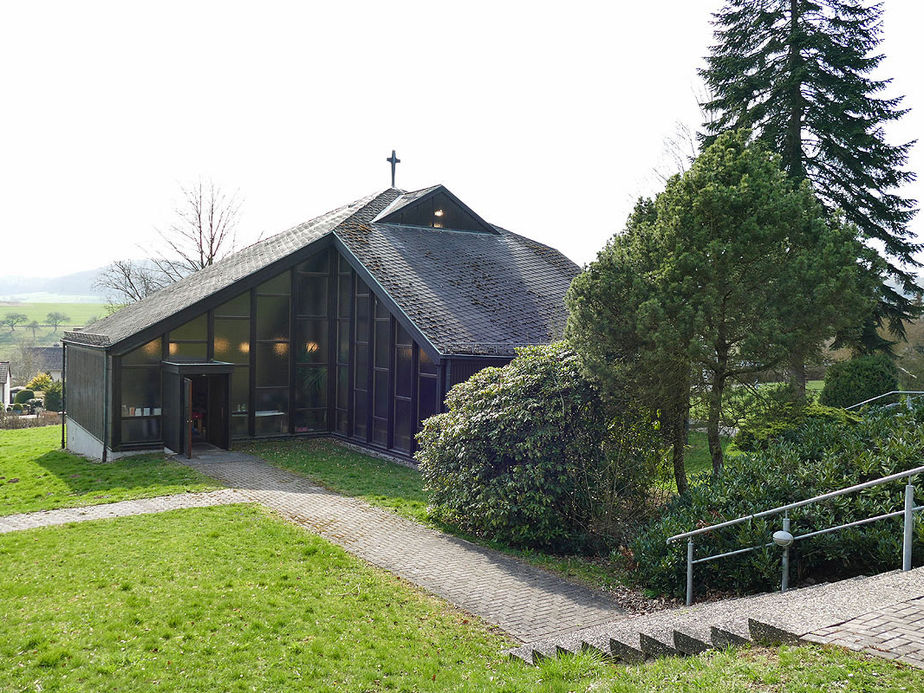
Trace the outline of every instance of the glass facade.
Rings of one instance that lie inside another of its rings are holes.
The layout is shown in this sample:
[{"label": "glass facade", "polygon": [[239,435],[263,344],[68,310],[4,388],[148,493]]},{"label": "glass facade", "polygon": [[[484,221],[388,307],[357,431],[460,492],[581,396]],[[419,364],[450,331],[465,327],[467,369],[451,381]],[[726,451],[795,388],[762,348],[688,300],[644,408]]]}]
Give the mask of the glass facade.
[{"label": "glass facade", "polygon": [[120,431],[121,439],[124,444],[144,443],[159,440],[161,436],[162,389],[160,363],[163,355],[163,339],[157,338],[123,356],[121,360],[120,379]]},{"label": "glass facade", "polygon": [[[231,437],[238,438],[333,432],[361,443],[411,455],[420,420],[440,411],[440,369],[342,256],[331,248],[320,252],[121,357],[117,395],[121,444],[157,443],[175,434],[164,431],[164,384],[161,361],[177,364],[210,360],[232,364],[228,393]],[[171,414],[168,423],[177,430]]]}]

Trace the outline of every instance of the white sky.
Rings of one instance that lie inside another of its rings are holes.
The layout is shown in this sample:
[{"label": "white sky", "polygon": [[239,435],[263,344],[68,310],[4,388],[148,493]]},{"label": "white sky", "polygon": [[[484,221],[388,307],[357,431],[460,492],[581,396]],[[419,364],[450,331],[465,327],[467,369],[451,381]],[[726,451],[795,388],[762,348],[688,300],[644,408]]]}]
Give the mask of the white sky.
[{"label": "white sky", "polygon": [[[711,41],[710,14],[720,0],[656,0],[648,2],[467,2],[208,3],[204,2],[4,2],[0,43],[0,229],[6,272],[49,276],[98,267],[116,258],[138,256],[137,246],[171,221],[180,184],[207,177],[245,199],[238,238],[246,243],[388,186],[390,149],[400,156],[397,186],[411,190],[441,181],[487,220],[554,246],[579,263],[587,262],[621,226],[636,196],[656,191],[652,174],[678,121],[698,126],[696,70]],[[924,51],[920,34],[924,10],[917,0],[887,0],[883,76],[891,76],[913,112],[888,132],[893,142],[919,138],[924,124]],[[924,159],[918,146],[911,167],[924,173]],[[924,199],[921,182],[906,191]],[[916,220],[915,229],[924,236],[924,219]]]}]

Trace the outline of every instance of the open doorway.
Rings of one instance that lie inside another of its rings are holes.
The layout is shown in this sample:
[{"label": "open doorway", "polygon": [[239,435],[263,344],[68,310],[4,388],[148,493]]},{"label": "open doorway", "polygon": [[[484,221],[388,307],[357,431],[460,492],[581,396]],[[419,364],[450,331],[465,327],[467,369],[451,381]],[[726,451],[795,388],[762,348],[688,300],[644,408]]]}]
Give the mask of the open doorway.
[{"label": "open doorway", "polygon": [[184,452],[189,456],[197,448],[219,447],[226,450],[229,446],[228,389],[228,376],[224,374],[208,375],[189,375],[184,379],[186,406],[186,443]]}]

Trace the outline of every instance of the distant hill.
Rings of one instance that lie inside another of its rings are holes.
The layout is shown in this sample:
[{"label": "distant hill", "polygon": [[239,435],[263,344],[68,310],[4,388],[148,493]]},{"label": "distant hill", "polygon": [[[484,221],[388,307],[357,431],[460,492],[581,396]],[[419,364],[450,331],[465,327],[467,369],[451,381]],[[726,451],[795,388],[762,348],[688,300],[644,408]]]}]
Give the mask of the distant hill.
[{"label": "distant hill", "polygon": [[97,269],[78,272],[61,276],[46,278],[42,277],[8,276],[0,275],[0,301],[37,302],[53,303],[64,302],[100,303],[105,302],[105,294],[93,285],[102,268]]}]

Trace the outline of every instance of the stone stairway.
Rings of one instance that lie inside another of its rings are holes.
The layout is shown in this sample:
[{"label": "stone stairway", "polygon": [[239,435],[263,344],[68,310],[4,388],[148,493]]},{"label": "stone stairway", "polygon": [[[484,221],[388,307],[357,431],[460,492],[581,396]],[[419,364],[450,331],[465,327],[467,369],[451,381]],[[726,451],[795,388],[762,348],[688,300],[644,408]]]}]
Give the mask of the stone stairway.
[{"label": "stone stairway", "polygon": [[645,615],[631,616],[523,645],[508,652],[511,657],[532,665],[544,658],[590,650],[609,658],[635,663],[658,657],[697,654],[706,650],[750,643],[771,644],[806,642],[831,642],[924,666],[924,567],[906,572],[898,571],[822,584],[781,593],[777,592],[677,608]]}]

